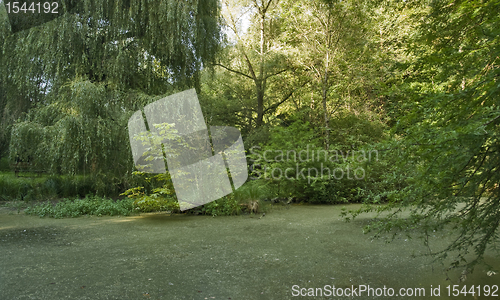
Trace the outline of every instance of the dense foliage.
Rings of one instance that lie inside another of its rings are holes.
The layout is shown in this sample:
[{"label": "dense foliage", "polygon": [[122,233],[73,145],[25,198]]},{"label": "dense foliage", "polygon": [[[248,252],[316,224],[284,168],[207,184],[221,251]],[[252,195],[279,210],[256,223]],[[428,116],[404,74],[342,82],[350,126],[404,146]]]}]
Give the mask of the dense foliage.
[{"label": "dense foliage", "polygon": [[[500,128],[500,69],[498,63],[500,52],[500,17],[498,13],[500,6],[497,1],[433,1],[425,18],[409,41],[409,52],[413,57],[404,64],[406,74],[393,88],[390,94],[392,105],[400,106],[391,110],[397,122],[391,131],[399,138],[386,145],[397,166],[397,175],[387,179],[394,182],[402,179],[406,184],[384,192],[388,199],[388,205],[381,207],[368,206],[356,212],[375,210],[392,213],[373,224],[372,228],[381,231],[389,231],[393,229],[419,229],[427,240],[432,231],[453,228],[458,235],[451,245],[433,254],[443,258],[453,254],[453,266],[464,265],[469,268],[481,261],[486,250],[498,245],[500,218],[500,150],[499,136]],[[410,217],[400,217],[408,211]]]}]

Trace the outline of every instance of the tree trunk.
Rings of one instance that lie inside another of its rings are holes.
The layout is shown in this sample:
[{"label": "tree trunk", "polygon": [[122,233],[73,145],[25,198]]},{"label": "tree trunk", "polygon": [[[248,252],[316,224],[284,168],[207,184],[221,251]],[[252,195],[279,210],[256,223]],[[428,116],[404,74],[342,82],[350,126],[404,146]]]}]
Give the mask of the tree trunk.
[{"label": "tree trunk", "polygon": [[259,84],[256,86],[257,102],[257,112],[256,127],[260,127],[263,123],[264,107],[264,91],[263,87]]},{"label": "tree trunk", "polygon": [[329,148],[329,117],[327,109],[327,94],[329,86],[328,85],[328,78],[329,56],[329,51],[327,51],[325,59],[325,69],[322,86],[322,101],[324,113],[325,138],[325,149],[328,150]]},{"label": "tree trunk", "polygon": [[266,12],[264,8],[261,12],[260,27],[260,56],[259,77],[256,83],[257,108],[257,115],[256,126],[259,127],[263,124],[264,106],[264,95],[266,86],[265,71],[264,65],[265,61],[264,57],[265,53],[265,14]]}]

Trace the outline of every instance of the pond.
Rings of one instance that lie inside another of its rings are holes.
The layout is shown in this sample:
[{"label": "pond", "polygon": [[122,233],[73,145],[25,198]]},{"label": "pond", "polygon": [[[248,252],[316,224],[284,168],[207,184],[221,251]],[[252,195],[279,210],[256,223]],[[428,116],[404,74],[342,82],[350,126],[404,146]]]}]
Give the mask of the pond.
[{"label": "pond", "polygon": [[[161,213],[122,217],[83,217],[71,219],[55,219],[31,217],[4,209],[0,210],[0,299],[279,299],[297,299],[309,293],[316,295],[307,299],[374,299],[373,294],[380,293],[380,299],[404,299],[399,293],[404,292],[416,299],[499,299],[495,297],[471,296],[447,297],[447,285],[453,293],[453,285],[480,286],[499,284],[500,275],[487,276],[485,267],[478,267],[463,283],[459,283],[460,270],[445,271],[446,266],[434,262],[429,257],[419,256],[429,252],[420,240],[398,236],[394,242],[386,243],[384,239],[372,240],[371,236],[363,234],[362,227],[369,221],[369,214],[347,224],[339,216],[342,206],[308,206],[296,205],[288,209],[274,209],[264,215],[247,215],[227,217],[172,215]],[[433,237],[430,246],[434,251],[444,247],[451,237],[441,233]],[[487,260],[499,271],[500,263],[488,255]],[[339,297],[338,293],[346,293],[352,297]]]}]

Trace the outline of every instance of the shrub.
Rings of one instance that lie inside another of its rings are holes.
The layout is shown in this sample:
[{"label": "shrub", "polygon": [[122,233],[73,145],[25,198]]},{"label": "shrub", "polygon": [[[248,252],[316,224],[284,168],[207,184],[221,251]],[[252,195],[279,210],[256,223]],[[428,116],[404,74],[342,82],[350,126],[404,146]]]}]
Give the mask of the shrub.
[{"label": "shrub", "polygon": [[222,216],[237,215],[241,213],[241,208],[238,201],[237,201],[232,193],[219,199],[208,203],[204,205],[197,208],[192,209],[190,213],[195,213],[193,214],[199,213],[214,216]]},{"label": "shrub", "polygon": [[175,199],[171,198],[161,197],[157,198],[150,196],[146,195],[142,197],[134,200],[132,204],[134,211],[143,212],[165,211],[174,212],[179,212],[180,208],[178,203]]},{"label": "shrub", "polygon": [[129,189],[121,194],[133,200],[132,204],[134,211],[143,212],[164,211],[179,212],[180,208],[175,196],[173,185],[169,173],[167,173],[152,175],[142,172],[134,172],[134,175],[133,179],[138,186]]},{"label": "shrub", "polygon": [[10,171],[10,166],[9,162],[8,157],[1,157],[0,160],[0,172]]},{"label": "shrub", "polygon": [[251,180],[244,184],[234,192],[234,197],[238,202],[255,201],[259,201],[263,200],[270,199],[276,196],[270,188],[268,182],[261,180]]},{"label": "shrub", "polygon": [[43,179],[37,178],[33,179],[29,178],[15,177],[14,174],[4,173],[0,173],[0,199],[5,200],[30,200],[35,197],[37,191],[36,187],[40,184]]},{"label": "shrub", "polygon": [[103,196],[115,196],[119,194],[120,190],[124,190],[124,183],[116,177],[99,174],[94,176],[90,175],[86,176],[78,175],[71,176],[67,175],[31,175],[34,177],[23,177],[25,176],[16,177],[10,171],[5,173],[0,173],[0,200],[34,200],[42,198],[59,198],[82,197],[88,194],[95,194]]}]

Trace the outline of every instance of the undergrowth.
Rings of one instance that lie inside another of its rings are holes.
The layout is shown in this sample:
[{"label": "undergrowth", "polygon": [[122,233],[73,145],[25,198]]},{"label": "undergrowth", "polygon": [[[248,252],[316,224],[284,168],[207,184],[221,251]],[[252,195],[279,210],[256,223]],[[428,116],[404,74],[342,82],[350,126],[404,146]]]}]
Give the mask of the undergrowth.
[{"label": "undergrowth", "polygon": [[25,211],[26,214],[35,216],[59,218],[70,217],[78,217],[84,215],[94,215],[98,216],[109,215],[111,216],[116,215],[130,215],[133,210],[132,200],[128,199],[119,200],[115,201],[110,199],[92,195],[88,195],[83,199],[64,199],[56,204],[55,205],[50,202],[36,204],[27,208]]}]

